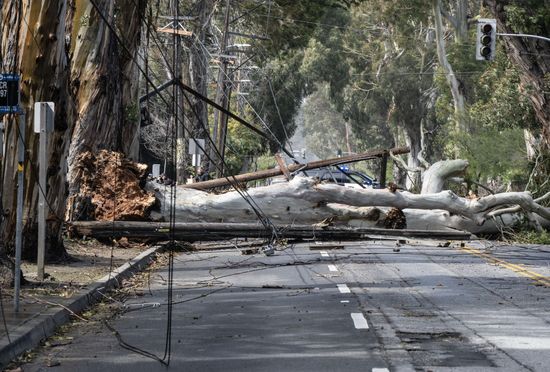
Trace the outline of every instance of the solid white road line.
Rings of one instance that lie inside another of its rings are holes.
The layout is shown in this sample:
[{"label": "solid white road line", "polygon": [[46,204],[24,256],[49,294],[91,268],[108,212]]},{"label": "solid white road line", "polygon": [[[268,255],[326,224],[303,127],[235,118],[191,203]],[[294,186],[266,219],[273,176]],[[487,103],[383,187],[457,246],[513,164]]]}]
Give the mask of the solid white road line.
[{"label": "solid white road line", "polygon": [[320,251],[321,256],[324,257],[329,257],[329,255],[327,251]]},{"label": "solid white road line", "polygon": [[337,284],[338,290],[339,288],[340,293],[344,294],[347,293],[351,293],[350,289],[349,288],[346,284]]},{"label": "solid white road line", "polygon": [[390,372],[388,368],[374,368],[373,367],[372,372]]},{"label": "solid white road line", "polygon": [[338,270],[335,265],[328,265],[328,267],[329,271],[333,272],[338,271]]},{"label": "solid white road line", "polygon": [[364,316],[363,313],[351,313],[351,317],[354,323],[355,328],[358,329],[369,329],[369,327],[367,321]]}]

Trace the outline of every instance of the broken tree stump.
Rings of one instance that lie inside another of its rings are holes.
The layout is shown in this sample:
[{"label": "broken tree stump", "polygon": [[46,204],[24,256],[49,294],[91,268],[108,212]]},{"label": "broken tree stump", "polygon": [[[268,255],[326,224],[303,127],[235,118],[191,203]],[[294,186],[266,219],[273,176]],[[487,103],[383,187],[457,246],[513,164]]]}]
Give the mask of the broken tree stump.
[{"label": "broken tree stump", "polygon": [[99,221],[118,220],[146,220],[150,211],[157,201],[154,195],[143,190],[148,173],[147,165],[134,162],[129,160],[121,153],[102,150],[96,154],[89,152],[82,153],[75,162],[76,166],[74,172],[78,187],[68,198],[68,220],[95,220]]}]

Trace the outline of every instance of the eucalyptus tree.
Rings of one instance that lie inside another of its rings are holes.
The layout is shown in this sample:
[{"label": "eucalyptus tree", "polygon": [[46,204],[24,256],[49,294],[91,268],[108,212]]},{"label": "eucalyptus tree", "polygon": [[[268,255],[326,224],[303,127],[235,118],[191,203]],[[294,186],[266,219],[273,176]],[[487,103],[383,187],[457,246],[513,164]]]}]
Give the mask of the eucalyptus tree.
[{"label": "eucalyptus tree", "polygon": [[[536,118],[540,124],[543,141],[548,150],[550,143],[550,59],[550,42],[533,38],[511,37],[504,36],[499,38],[499,44],[502,40],[510,59],[519,67],[522,86],[531,101]],[[500,1],[490,0],[484,0],[483,2],[492,14],[498,21],[498,26],[501,32],[516,34],[530,34],[550,38],[550,0],[504,0]]]},{"label": "eucalyptus tree", "polygon": [[[141,20],[146,2],[141,0],[122,0],[112,1],[25,0],[2,2],[1,46],[2,70],[21,75],[21,107],[27,113],[25,131],[26,136],[25,189],[24,206],[25,214],[23,255],[30,259],[36,255],[36,216],[38,192],[46,192],[49,210],[47,236],[49,256],[57,257],[64,252],[61,236],[61,228],[64,220],[67,195],[75,195],[79,186],[79,153],[105,148],[130,153],[131,142],[126,139],[135,137],[137,125],[135,116],[137,96],[135,85],[137,70],[134,62],[140,37]],[[15,228],[16,153],[18,148],[16,119],[12,116],[6,119],[6,154],[2,169],[2,193],[3,219],[0,234],[0,252],[10,252],[13,247]],[[55,130],[50,138],[48,152],[50,163],[46,190],[39,190],[36,183],[36,173],[38,137],[32,132],[32,106],[37,101],[53,101],[56,107]]]}]

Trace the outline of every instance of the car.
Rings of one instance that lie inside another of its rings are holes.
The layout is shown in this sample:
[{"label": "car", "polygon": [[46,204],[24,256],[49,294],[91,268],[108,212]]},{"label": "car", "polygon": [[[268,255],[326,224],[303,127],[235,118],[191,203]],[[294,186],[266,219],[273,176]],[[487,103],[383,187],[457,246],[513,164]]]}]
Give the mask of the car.
[{"label": "car", "polygon": [[347,170],[341,166],[342,172],[335,167],[332,168],[325,168],[303,171],[302,172],[305,176],[318,178],[322,181],[336,183],[343,186],[355,188],[379,188],[379,184],[376,179],[358,171],[353,171]]}]

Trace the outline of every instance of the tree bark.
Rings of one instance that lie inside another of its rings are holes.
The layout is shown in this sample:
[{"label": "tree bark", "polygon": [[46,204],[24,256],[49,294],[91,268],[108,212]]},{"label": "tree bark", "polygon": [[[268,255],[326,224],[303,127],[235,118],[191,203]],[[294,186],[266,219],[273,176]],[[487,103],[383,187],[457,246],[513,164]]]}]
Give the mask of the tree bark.
[{"label": "tree bark", "polygon": [[[492,218],[490,213],[496,208],[509,205],[519,205],[523,211],[534,213],[546,220],[550,220],[550,208],[546,208],[536,203],[528,192],[514,192],[498,194],[476,199],[461,198],[450,190],[420,195],[407,192],[392,192],[388,190],[366,189],[354,189],[337,185],[319,183],[310,178],[296,177],[291,182],[249,189],[248,193],[255,202],[256,209],[261,211],[275,223],[283,224],[320,222],[328,218],[334,221],[347,223],[351,220],[370,221],[370,226],[375,226],[384,217],[382,213],[366,207],[390,207],[402,210],[424,210],[424,214],[436,211],[446,211],[448,217],[455,215],[470,221],[470,225],[482,226],[488,218]],[[256,211],[236,192],[214,195],[193,189],[178,188],[175,208],[177,221],[239,222],[257,220]],[[151,183],[147,186],[154,189],[166,212],[170,210],[168,191]],[[452,227],[451,221],[447,219],[448,227]]]},{"label": "tree bark", "polygon": [[[120,49],[115,37],[89,1],[75,0],[24,0],[20,2],[4,2],[2,9],[2,39],[3,71],[21,73],[21,106],[27,112],[24,214],[24,230],[23,257],[33,259],[36,254],[36,209],[39,191],[36,185],[38,137],[32,131],[32,106],[36,101],[53,101],[56,107],[55,130],[49,138],[48,153],[50,166],[48,170],[47,195],[49,210],[47,234],[48,254],[53,257],[64,253],[61,234],[67,192],[78,190],[79,181],[73,171],[78,154],[84,150],[107,148],[127,152],[129,144],[122,139],[133,138],[137,124],[129,115],[137,100],[137,93],[134,89],[136,68],[133,63],[140,33],[140,18],[147,2],[141,0],[125,0],[95,0],[103,13],[114,25],[130,53]],[[15,227],[15,207],[17,138],[16,127],[12,121],[7,127],[6,140],[15,145],[8,146],[5,162],[2,170],[4,175],[2,189],[11,191],[2,194],[4,208],[8,211],[6,220],[1,229],[1,240],[9,252],[13,246]]]},{"label": "tree bark", "polygon": [[[65,49],[66,19],[57,15],[71,12],[67,1],[46,0],[38,1],[6,2],[2,9],[2,40],[3,70],[21,74],[21,106],[26,113],[26,146],[24,211],[23,258],[35,258],[36,236],[37,232],[36,215],[38,198],[37,177],[37,159],[38,137],[32,131],[32,107],[35,101],[52,101],[56,103],[55,130],[49,137],[49,143],[47,152],[51,166],[48,171],[47,186],[46,190],[49,209],[47,236],[48,254],[55,256],[64,255],[64,250],[60,237],[63,212],[65,205],[62,197],[65,193],[65,166],[66,146],[68,139],[66,132],[68,120],[75,114],[67,88],[69,79],[67,54]],[[7,252],[11,252],[14,246],[16,201],[15,197],[16,183],[17,141],[18,137],[16,119],[12,117],[8,119],[6,131],[6,142],[12,144],[7,146],[3,169],[2,192],[3,204],[7,215],[0,232],[1,239]]]},{"label": "tree bark", "polygon": [[[527,90],[537,118],[542,128],[542,135],[547,149],[550,149],[550,109],[549,94],[550,86],[548,82],[548,77],[550,74],[550,55],[547,53],[549,42],[530,38],[510,37],[500,37],[498,41],[502,40],[511,59],[519,68],[521,73],[520,81],[524,87],[529,87]],[[498,21],[499,32],[508,33],[516,33],[508,21],[505,7],[513,2],[506,0],[483,0],[484,4],[488,7],[494,16]],[[532,7],[522,6],[526,13],[524,17],[537,17],[538,7]],[[540,35],[548,37],[550,34],[549,24],[540,22]],[[541,2],[541,7],[549,5],[545,2]]]},{"label": "tree bark", "polygon": [[456,123],[455,130],[457,133],[467,129],[467,125],[465,103],[465,98],[463,93],[460,88],[460,83],[454,73],[452,66],[449,62],[447,57],[444,36],[444,29],[442,15],[441,0],[433,0],[433,6],[432,4],[435,22],[437,52],[439,63],[444,72],[452,94],[455,112],[455,117],[454,119]]},{"label": "tree bark", "polygon": [[442,191],[445,183],[449,178],[463,175],[469,164],[464,160],[459,159],[455,160],[440,161],[435,163],[424,172],[422,185],[421,194],[426,194],[437,193]]}]

